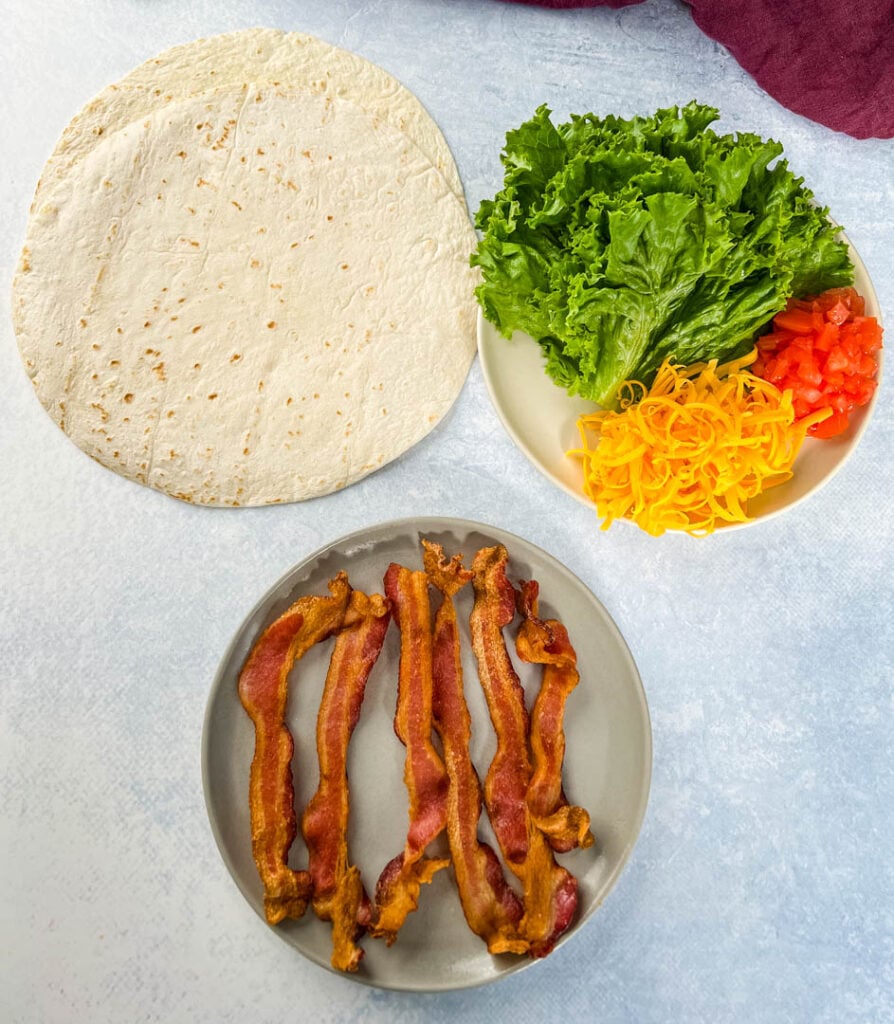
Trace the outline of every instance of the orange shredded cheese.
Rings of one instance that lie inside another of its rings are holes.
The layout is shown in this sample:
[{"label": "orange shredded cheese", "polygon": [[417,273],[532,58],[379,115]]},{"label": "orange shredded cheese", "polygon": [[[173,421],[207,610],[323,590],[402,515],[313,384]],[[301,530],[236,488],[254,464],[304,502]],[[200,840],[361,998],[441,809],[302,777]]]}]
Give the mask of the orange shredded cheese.
[{"label": "orange shredded cheese", "polygon": [[783,392],[743,369],[754,360],[756,352],[719,368],[716,360],[685,368],[664,361],[650,389],[629,381],[621,389],[621,412],[603,411],[579,417],[582,448],[569,454],[582,458],[585,493],[596,505],[604,530],[616,519],[629,518],[652,536],[676,529],[697,536],[709,534],[720,524],[750,521],[746,506],[750,498],[791,478],[792,467],[809,425],[828,416],[827,411],[796,423],[790,391]]}]

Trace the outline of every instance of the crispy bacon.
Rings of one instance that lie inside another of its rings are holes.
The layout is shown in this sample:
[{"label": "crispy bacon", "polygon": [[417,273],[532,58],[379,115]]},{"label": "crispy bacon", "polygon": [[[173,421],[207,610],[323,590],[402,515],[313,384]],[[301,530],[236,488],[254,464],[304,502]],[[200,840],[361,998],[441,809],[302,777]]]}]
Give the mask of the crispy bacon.
[{"label": "crispy bacon", "polygon": [[571,923],[577,904],[577,881],[568,871],[556,863],[546,837],[535,824],[527,804],[527,794],[533,771],[528,751],[528,716],[524,700],[524,693],[508,653],[502,631],[515,615],[515,591],[505,575],[509,555],[502,544],[477,551],[473,564],[474,605],[470,620],[472,644],[497,741],[497,748],[485,780],[485,801],[493,829],[509,868],[522,883],[525,911],[519,929],[530,944],[531,956],[544,957]]},{"label": "crispy bacon", "polygon": [[331,964],[337,970],[356,971],[364,952],[356,941],[371,919],[371,904],[363,886],[359,869],[348,861],[347,833],[349,810],[347,767],[348,744],[359,718],[367,681],[381,651],[390,618],[389,605],[381,595],[368,596],[354,589],[343,625],[336,638],[318,713],[316,739],[320,770],[319,786],[302,815],[302,831],[309,850],[309,872],[312,882],[314,911],[320,919],[332,922],[333,950]]},{"label": "crispy bacon", "polygon": [[406,748],[404,777],[409,796],[409,826],[404,849],[386,865],[378,881],[376,891],[376,919],[372,929],[373,936],[384,938],[390,946],[409,913],[417,908],[421,885],[430,882],[434,874],[449,863],[446,859],[425,858],[424,849],[445,829],[447,782],[445,767],[432,742],[432,636],[427,574],[392,563],[385,574],[384,587],[401,634],[397,711],[394,722],[395,732]]},{"label": "crispy bacon", "polygon": [[305,912],[311,889],[310,875],[306,871],[294,870],[288,866],[289,851],[297,833],[291,763],[295,744],[285,722],[289,673],[296,662],[315,644],[327,638],[341,627],[348,606],[351,590],[346,574],[340,573],[329,583],[330,597],[310,596],[300,598],[264,631],[247,658],[238,682],[239,697],[255,726],[255,749],[250,771],[249,799],[253,856],[264,888],[264,907],[267,921],[274,925],[286,917],[299,918]]},{"label": "crispy bacon", "polygon": [[562,788],[562,769],[565,749],[564,716],[567,698],[578,683],[577,657],[564,625],[554,619],[543,620],[538,617],[538,583],[532,580],[520,582],[517,605],[523,621],[516,638],[516,651],[524,662],[543,665],[542,682],[531,713],[530,740],[533,764],[533,771],[527,794],[527,803],[534,823],[546,835],[551,846],[558,852],[566,852],[577,847],[587,848],[593,844],[589,815],[584,808],[569,804]]},{"label": "crispy bacon", "polygon": [[433,707],[435,728],[441,740],[449,782],[447,802],[447,835],[463,912],[471,929],[485,941],[490,953],[527,953],[530,944],[517,932],[523,910],[522,903],[506,881],[498,858],[489,845],[478,840],[478,827],[482,806],[481,785],[469,753],[471,721],[463,690],[459,632],[453,597],[472,579],[472,572],[463,568],[461,555],[447,561],[440,545],[423,540],[425,570],[432,585],[442,593],[442,601],[435,617],[433,648]]}]

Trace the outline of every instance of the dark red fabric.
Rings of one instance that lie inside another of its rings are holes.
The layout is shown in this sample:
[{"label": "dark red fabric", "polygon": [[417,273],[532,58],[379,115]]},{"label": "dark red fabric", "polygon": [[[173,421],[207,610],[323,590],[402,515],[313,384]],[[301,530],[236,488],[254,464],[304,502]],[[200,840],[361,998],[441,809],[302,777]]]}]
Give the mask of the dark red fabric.
[{"label": "dark red fabric", "polygon": [[[686,0],[696,23],[709,36],[722,44],[745,70],[780,104],[807,118],[858,138],[894,138],[894,0]],[[604,6],[618,8],[642,2],[638,0],[509,0],[513,2],[556,8],[574,8]]]},{"label": "dark red fabric", "polygon": [[724,45],[743,68],[754,76],[759,85],[780,103],[795,112],[834,129],[859,138],[894,136],[894,0],[688,0],[694,20],[705,33]]}]

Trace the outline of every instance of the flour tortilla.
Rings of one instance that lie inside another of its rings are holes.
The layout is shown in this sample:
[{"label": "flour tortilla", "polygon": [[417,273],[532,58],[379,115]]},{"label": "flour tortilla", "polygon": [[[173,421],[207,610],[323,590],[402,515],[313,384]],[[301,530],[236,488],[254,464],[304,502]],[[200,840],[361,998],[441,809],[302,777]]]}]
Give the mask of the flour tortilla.
[{"label": "flour tortilla", "polygon": [[353,53],[306,34],[259,28],[210,37],[175,46],[139,66],[91,100],[66,127],[43,171],[34,204],[38,204],[43,187],[51,187],[98,144],[117,131],[160,110],[163,106],[207,93],[229,90],[247,83],[314,90],[353,101],[375,117],[405,132],[419,149],[444,176],[455,195],[464,197],[457,168],[442,132],[415,95],[382,68]]},{"label": "flour tortilla", "polygon": [[187,501],[210,505],[257,505],[306,499],[343,488],[397,457],[429,432],[457,398],[475,351],[474,274],[467,261],[476,240],[465,205],[414,139],[371,107],[329,90],[234,81],[234,85],[165,102],[159,109],[90,143],[61,175],[44,176],[12,292],[19,347],[39,398],[63,430],[89,455],[122,475]]}]

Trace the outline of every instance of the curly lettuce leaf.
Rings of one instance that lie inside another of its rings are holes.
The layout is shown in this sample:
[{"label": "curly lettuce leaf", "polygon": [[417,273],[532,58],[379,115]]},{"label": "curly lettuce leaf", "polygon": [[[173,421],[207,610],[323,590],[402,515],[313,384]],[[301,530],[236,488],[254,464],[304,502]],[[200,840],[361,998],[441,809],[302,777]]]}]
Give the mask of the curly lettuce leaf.
[{"label": "curly lettuce leaf", "polygon": [[475,223],[483,234],[472,260],[483,272],[476,294],[486,317],[508,338],[518,329],[536,338],[545,351],[547,372],[562,388],[612,408],[623,380],[636,379],[648,386],[665,356],[686,364],[715,358],[724,361],[747,352],[754,338],[791,295],[804,295],[852,283],[854,268],[826,213],[780,157],[782,146],[750,134],[718,135],[708,127],[718,116],[716,109],[695,103],[631,119],[574,115],[567,124],[553,125],[548,107],[541,106],[530,120],[508,133],[502,159],[506,174],[501,192],[480,206]]}]

